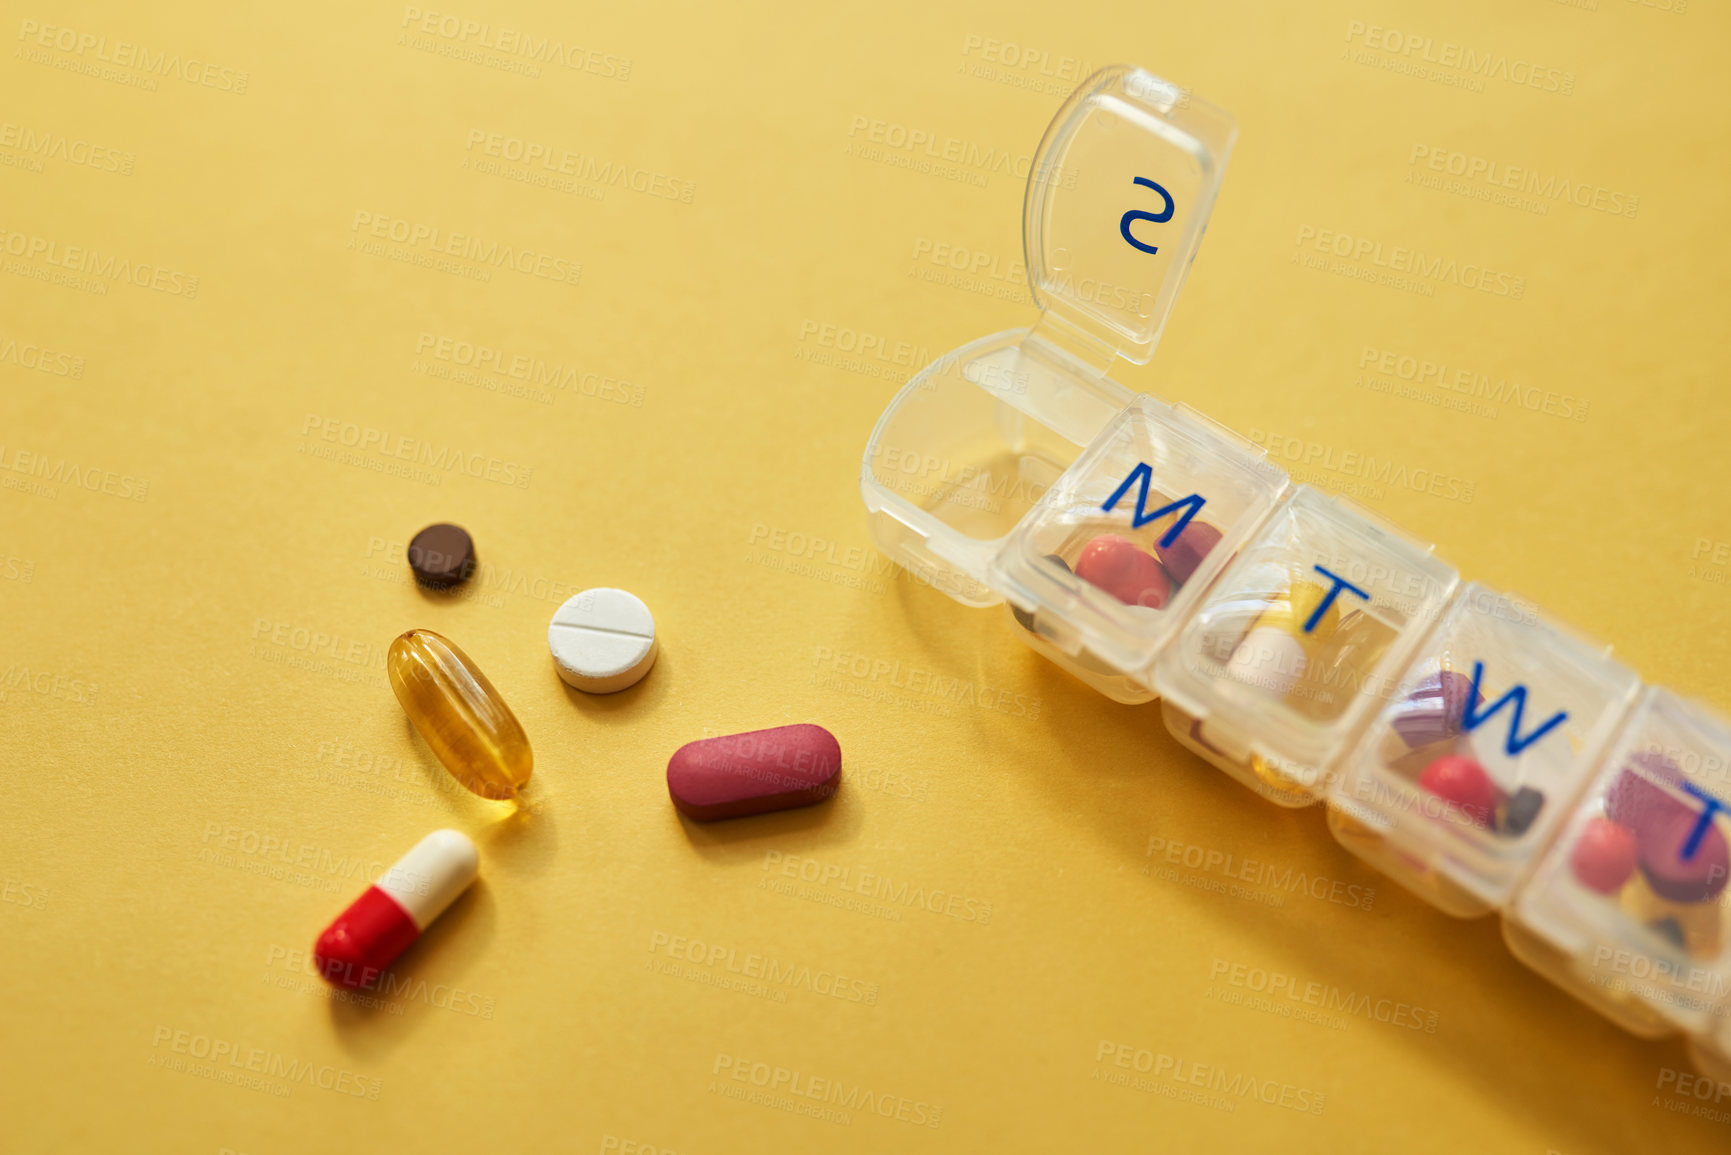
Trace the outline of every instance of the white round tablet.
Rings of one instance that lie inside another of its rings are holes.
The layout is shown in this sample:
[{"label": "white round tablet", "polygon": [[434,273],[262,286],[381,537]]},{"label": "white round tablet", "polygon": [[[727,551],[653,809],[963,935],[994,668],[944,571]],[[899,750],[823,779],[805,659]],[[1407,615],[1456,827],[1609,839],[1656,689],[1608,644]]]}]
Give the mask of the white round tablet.
[{"label": "white round tablet", "polygon": [[595,588],[570,597],[555,613],[548,628],[548,645],[560,676],[570,686],[592,693],[611,693],[631,687],[647,674],[656,660],[658,649],[654,620],[647,606],[630,592],[612,588]]}]

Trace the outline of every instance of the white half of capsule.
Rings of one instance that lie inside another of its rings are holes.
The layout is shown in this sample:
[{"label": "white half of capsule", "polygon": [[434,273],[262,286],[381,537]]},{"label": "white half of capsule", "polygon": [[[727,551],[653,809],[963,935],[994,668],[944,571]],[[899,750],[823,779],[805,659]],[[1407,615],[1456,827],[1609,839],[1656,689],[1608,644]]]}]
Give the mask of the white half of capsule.
[{"label": "white half of capsule", "polygon": [[446,910],[478,876],[478,850],[470,838],[454,829],[440,829],[428,834],[383,875],[375,885],[407,912],[422,932]]},{"label": "white half of capsule", "polygon": [[1258,626],[1250,631],[1234,652],[1227,666],[1227,673],[1236,680],[1261,689],[1276,697],[1285,697],[1304,673],[1306,662],[1305,649],[1300,642],[1282,629],[1268,626]]}]

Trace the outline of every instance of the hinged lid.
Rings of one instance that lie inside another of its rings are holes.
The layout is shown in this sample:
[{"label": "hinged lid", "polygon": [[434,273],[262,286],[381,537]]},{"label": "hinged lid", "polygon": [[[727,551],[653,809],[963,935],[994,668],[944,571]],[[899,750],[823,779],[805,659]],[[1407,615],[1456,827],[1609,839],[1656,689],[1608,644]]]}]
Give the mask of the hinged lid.
[{"label": "hinged lid", "polygon": [[1048,128],[1030,170],[1024,211],[1024,242],[1030,285],[1044,315],[1034,334],[1103,373],[1117,355],[1140,365],[1149,360],[1207,223],[1237,129],[1230,115],[1167,81],[1130,66],[1112,66],[1094,75],[1071,95]]}]

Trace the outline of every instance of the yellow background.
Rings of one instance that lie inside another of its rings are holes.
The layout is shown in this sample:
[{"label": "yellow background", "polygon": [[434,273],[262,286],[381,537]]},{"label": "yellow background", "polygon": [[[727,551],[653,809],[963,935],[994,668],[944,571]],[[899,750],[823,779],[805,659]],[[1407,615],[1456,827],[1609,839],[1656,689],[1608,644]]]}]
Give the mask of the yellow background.
[{"label": "yellow background", "polygon": [[[1026,157],[1082,65],[1133,62],[1190,87],[1236,116],[1241,134],[1208,235],[1153,362],[1115,375],[1237,428],[1394,460],[1470,483],[1470,503],[1394,486],[1359,496],[1477,578],[1527,595],[1663,683],[1729,710],[1726,426],[1727,15],[1623,0],[1278,4],[591,6],[462,0],[454,16],[583,47],[593,67],[507,71],[512,55],[406,27],[404,6],[42,3],[7,4],[0,123],[130,156],[128,173],[0,146],[0,229],[57,247],[3,258],[0,341],[66,354],[44,373],[0,352],[0,760],[8,781],[0,811],[0,1147],[8,1151],[605,1151],[1357,1150],[1722,1150],[1728,1124],[1672,1113],[1662,1080],[1687,1065],[1680,1043],[1627,1038],[1514,961],[1492,921],[1451,922],[1337,848],[1317,811],[1280,812],[1177,748],[1151,707],[1114,706],[1020,646],[999,611],[971,611],[884,569],[866,542],[856,476],[866,433],[913,364],[1035,315],[1018,276],[1022,180],[999,169],[952,180],[860,155],[860,117]],[[375,1009],[330,1002],[296,956],[366,879],[439,824],[471,831],[483,848],[483,880],[397,968],[410,983]],[[454,795],[390,694],[378,657],[395,633],[421,625],[457,639],[506,695],[534,741],[533,814]],[[810,719],[839,735],[850,782],[828,807],[704,828],[680,822],[664,795],[665,759],[688,739]],[[606,583],[636,591],[658,616],[663,656],[639,689],[600,700],[564,690],[545,653],[544,627],[563,592]],[[1305,266],[1307,227],[1484,265],[1524,280],[1520,301],[1438,284],[1429,296]],[[1151,836],[1376,890],[1369,910],[1291,892],[1275,907],[1144,873]],[[1418,146],[1485,158],[1638,199],[1634,218],[1556,202],[1544,214],[1414,183]],[[1238,1099],[1234,1111],[1096,1080],[1102,1043],[1322,1094],[1320,1116]],[[1412,356],[1589,403],[1582,421],[1503,404],[1485,416],[1371,388],[1366,349]],[[577,285],[496,267],[486,281],[369,252],[355,220],[394,218],[582,264]],[[830,1122],[720,1093],[728,1063],[762,1063],[942,1109],[936,1129],[862,1112]],[[1477,89],[1379,66],[1356,27],[1374,25],[1569,74],[1569,94],[1491,79]],[[544,188],[480,169],[480,131],[691,184],[690,203],[616,187]],[[1322,1024],[1233,1004],[1223,964],[1435,1012],[1434,1034],[1355,1015]],[[985,924],[907,906],[860,913],[837,875],[789,895],[768,886],[791,855],[992,905]],[[467,526],[488,569],[463,599],[428,597],[406,582],[401,543],[435,519]],[[876,1001],[726,988],[727,962],[668,960],[676,936],[836,976]],[[316,456],[325,422],[464,453],[483,475],[396,476],[375,447],[355,461]],[[444,374],[440,338],[576,370],[541,399]],[[196,294],[42,281],[71,245],[197,279]],[[38,44],[26,28],[51,26],[217,67],[191,81]],[[315,1070],[283,1094],[203,1077],[176,1039]],[[915,669],[1012,694],[1004,710],[950,704],[890,685]],[[836,364],[823,327],[880,337],[893,359]],[[926,280],[940,244],[987,255],[972,281]],[[29,474],[68,462],[95,490]],[[1343,491],[1363,481],[1324,467],[1313,478]],[[853,654],[901,671],[855,677]]]}]

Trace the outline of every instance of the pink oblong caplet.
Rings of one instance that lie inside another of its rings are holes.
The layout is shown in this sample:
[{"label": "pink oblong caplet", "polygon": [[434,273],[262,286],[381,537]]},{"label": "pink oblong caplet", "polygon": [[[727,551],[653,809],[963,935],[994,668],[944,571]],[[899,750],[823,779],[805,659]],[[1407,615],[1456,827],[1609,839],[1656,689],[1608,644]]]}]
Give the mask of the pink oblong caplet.
[{"label": "pink oblong caplet", "polygon": [[691,742],[677,749],[667,765],[667,784],[672,801],[680,812],[698,821],[709,821],[811,805],[829,798],[838,788],[842,754],[837,740],[826,728],[813,724],[796,724]]}]

